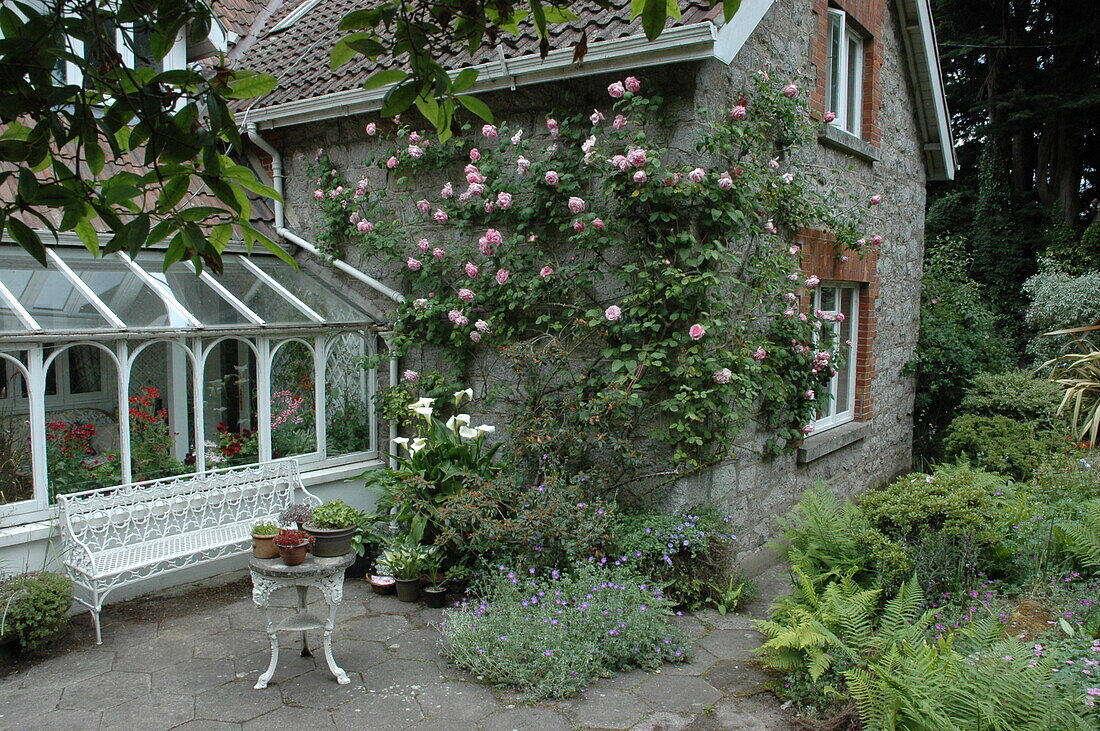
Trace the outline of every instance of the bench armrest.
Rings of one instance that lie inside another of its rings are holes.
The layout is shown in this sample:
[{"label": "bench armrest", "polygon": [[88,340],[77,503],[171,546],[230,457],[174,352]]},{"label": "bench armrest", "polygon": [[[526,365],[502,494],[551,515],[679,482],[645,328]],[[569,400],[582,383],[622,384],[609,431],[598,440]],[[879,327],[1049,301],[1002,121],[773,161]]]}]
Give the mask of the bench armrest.
[{"label": "bench armrest", "polygon": [[59,507],[58,522],[61,528],[62,545],[67,549],[68,556],[64,559],[64,563],[76,570],[81,571],[90,575],[94,569],[94,559],[91,549],[75,535],[71,526],[66,496],[57,496]]}]

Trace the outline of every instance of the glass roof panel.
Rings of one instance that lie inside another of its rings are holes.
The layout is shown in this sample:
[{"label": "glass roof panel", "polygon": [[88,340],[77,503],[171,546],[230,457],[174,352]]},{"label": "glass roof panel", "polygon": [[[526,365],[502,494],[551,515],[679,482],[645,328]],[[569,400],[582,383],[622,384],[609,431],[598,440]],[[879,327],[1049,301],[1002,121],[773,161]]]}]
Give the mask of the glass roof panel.
[{"label": "glass roof panel", "polygon": [[74,272],[129,328],[180,328],[189,325],[180,316],[168,309],[161,297],[147,285],[119,258],[109,255],[100,259],[94,258],[89,252],[73,249],[60,252],[65,262]]},{"label": "glass roof panel", "polygon": [[139,254],[135,261],[151,276],[168,287],[177,301],[206,326],[227,325],[251,325],[251,321],[237,310],[225,299],[184,264],[178,264],[171,267],[167,273],[163,272],[163,253],[158,251],[147,251]]},{"label": "glass roof panel", "polygon": [[10,307],[2,300],[0,300],[0,332],[7,333],[25,333],[30,331]]},{"label": "glass roof panel", "polygon": [[240,257],[226,254],[223,258],[223,273],[215,277],[225,288],[270,325],[302,325],[315,323],[289,301],[274,289],[262,281],[240,261]]},{"label": "glass roof panel", "polygon": [[[0,279],[18,301],[45,331],[97,331],[110,328],[109,324],[82,292],[60,271],[53,266],[43,267],[28,255],[20,251],[4,251],[0,256]],[[25,325],[13,329],[26,330]]]},{"label": "glass roof panel", "polygon": [[325,283],[303,271],[294,269],[274,257],[252,257],[251,261],[329,322],[369,322],[375,320],[369,314],[334,291]]}]

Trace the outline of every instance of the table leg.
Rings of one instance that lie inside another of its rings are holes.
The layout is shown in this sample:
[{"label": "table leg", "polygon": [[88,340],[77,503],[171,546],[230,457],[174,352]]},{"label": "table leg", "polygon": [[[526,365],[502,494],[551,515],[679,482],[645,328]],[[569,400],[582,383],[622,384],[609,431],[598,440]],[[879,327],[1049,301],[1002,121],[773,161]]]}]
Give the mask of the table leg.
[{"label": "table leg", "polygon": [[[301,614],[305,613],[307,608],[307,598],[308,586],[303,585],[296,586],[298,594],[298,613]],[[307,640],[307,634],[305,630],[301,630],[301,642],[302,646],[301,653],[302,657],[312,656]]]},{"label": "table leg", "polygon": [[340,685],[350,684],[350,679],[344,670],[337,665],[332,654],[331,640],[334,627],[335,617],[338,606],[336,603],[329,603],[329,614],[323,632],[323,647],[326,663]]},{"label": "table leg", "polygon": [[271,648],[271,656],[269,665],[267,669],[259,678],[253,689],[262,689],[267,687],[268,683],[273,676],[278,662],[279,652],[279,645],[277,633],[275,629],[275,624],[271,616],[271,611],[269,607],[265,606],[264,608]]}]

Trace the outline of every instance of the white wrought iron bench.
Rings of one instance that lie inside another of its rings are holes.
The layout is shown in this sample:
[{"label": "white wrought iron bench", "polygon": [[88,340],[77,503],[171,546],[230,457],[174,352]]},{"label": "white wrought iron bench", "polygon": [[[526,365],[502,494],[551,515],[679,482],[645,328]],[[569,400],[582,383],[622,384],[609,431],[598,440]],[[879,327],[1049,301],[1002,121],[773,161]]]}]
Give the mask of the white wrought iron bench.
[{"label": "white wrought iron bench", "polygon": [[195,475],[181,476],[57,496],[66,570],[74,583],[74,599],[90,609],[95,627],[97,644],[102,644],[100,615],[106,597],[117,588],[180,569],[250,551],[251,526],[258,521],[275,519],[283,510],[298,501],[318,505],[321,501],[302,486],[296,460],[285,459],[262,464],[218,469]]}]

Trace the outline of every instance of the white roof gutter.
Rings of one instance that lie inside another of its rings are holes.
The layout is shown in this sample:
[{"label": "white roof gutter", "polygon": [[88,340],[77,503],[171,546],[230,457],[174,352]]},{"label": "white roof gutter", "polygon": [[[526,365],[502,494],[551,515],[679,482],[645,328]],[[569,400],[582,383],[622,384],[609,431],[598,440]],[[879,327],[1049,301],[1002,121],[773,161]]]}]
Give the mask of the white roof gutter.
[{"label": "white roof gutter", "polygon": [[273,187],[280,197],[274,200],[275,231],[278,235],[300,247],[321,260],[329,262],[336,268],[384,295],[396,302],[404,302],[405,298],[402,294],[337,258],[330,258],[308,241],[294,233],[285,227],[285,209],[281,199],[283,194],[283,172],[282,159],[278,150],[260,136],[253,121],[245,128],[249,139],[272,158],[272,171]]},{"label": "white roof gutter", "polygon": [[[649,42],[643,34],[593,43],[583,62],[573,63],[573,49],[559,49],[550,52],[544,60],[534,55],[494,61],[473,66],[479,73],[478,81],[469,93],[480,93],[544,82],[717,57],[716,46],[720,31],[711,22],[704,22],[667,29],[656,41]],[[379,110],[388,87],[370,90],[358,89],[343,91],[312,98],[296,100],[243,113],[240,121],[265,129],[362,114]],[[774,0],[763,0],[769,6]]]}]

